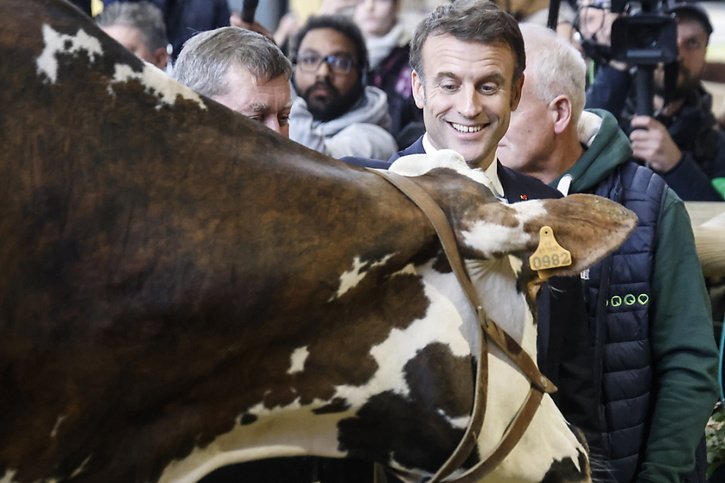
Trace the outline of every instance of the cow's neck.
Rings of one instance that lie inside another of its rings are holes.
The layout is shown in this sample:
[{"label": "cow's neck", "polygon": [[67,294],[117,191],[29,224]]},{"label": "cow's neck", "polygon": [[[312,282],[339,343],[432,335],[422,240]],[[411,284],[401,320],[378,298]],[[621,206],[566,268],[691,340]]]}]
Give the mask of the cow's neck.
[{"label": "cow's neck", "polygon": [[466,260],[466,267],[477,290],[487,316],[496,323],[521,345],[523,349],[535,359],[536,355],[536,333],[533,315],[529,309],[530,304],[526,303],[526,294],[518,289],[516,281],[521,269],[522,263],[519,258],[512,256],[490,260]]}]

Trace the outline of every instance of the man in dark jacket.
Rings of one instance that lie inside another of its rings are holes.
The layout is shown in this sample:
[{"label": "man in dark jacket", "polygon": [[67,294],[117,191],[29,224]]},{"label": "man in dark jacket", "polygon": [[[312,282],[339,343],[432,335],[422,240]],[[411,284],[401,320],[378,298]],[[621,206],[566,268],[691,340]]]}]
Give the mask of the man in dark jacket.
[{"label": "man in dark jacket", "polygon": [[492,3],[456,1],[439,7],[418,25],[411,43],[410,63],[413,69],[412,76],[413,93],[417,106],[422,109],[426,131],[424,135],[407,148],[392,157],[390,162],[403,155],[435,152],[440,149],[451,149],[461,154],[469,166],[482,170],[490,179],[494,194],[511,202],[544,196],[551,191],[536,180],[519,174],[500,165],[495,158],[496,146],[508,127],[511,113],[517,106],[520,98],[525,60],[523,41],[516,21]]},{"label": "man in dark jacket", "polygon": [[725,196],[725,134],[716,128],[716,121],[712,113],[712,97],[704,88],[701,81],[709,38],[713,29],[706,11],[696,3],[680,2],[669,4],[667,11],[677,19],[678,76],[672,100],[664,105],[664,69],[659,68],[655,71],[654,116],[636,114],[635,94],[629,67],[613,61],[600,67],[588,91],[586,107],[605,109],[615,114],[630,138],[635,157],[663,176],[671,188],[685,201],[722,201]]},{"label": "man in dark jacket", "polygon": [[[464,0],[441,6],[420,23],[415,32],[411,45],[411,57],[413,93],[418,107],[422,108],[426,132],[423,136],[388,160],[393,162],[400,156],[433,152],[446,148],[459,152],[470,166],[482,170],[490,181],[490,187],[496,196],[511,203],[532,199],[561,197],[560,193],[534,178],[517,172],[499,163],[496,158],[496,149],[499,141],[507,130],[512,110],[516,109],[520,99],[526,57],[519,27],[513,18],[489,2]],[[580,284],[573,278],[553,278],[544,285],[537,299],[539,360],[542,372],[556,384],[562,373],[575,372],[578,380],[590,379],[592,367],[584,361],[591,357],[581,348],[584,340],[580,333],[584,328],[585,317]],[[554,395],[555,401],[580,420],[593,419],[592,407],[582,404],[593,396],[584,393],[591,386],[583,386],[579,393],[570,392]],[[550,347],[557,347],[571,364],[547,364],[544,356]],[[569,329],[566,333],[550,330],[548,320],[566,320]]]},{"label": "man in dark jacket", "polygon": [[[593,457],[600,459],[593,478],[621,483],[704,481],[704,447],[699,445],[717,396],[716,368],[717,359],[707,294],[685,206],[658,174],[632,161],[630,144],[612,115],[602,109],[583,113],[585,66],[579,53],[570,45],[542,26],[522,25],[529,60],[520,106],[512,116],[511,127],[499,145],[498,156],[504,164],[534,176],[567,193],[594,193],[619,202],[636,212],[640,220],[635,231],[620,249],[582,274],[588,315],[588,353],[594,354],[594,379],[584,380],[567,372],[559,382],[560,393],[580,392],[582,386],[594,386],[595,418],[582,421],[562,407],[564,414],[586,430]],[[550,358],[560,357],[551,350]]]}]

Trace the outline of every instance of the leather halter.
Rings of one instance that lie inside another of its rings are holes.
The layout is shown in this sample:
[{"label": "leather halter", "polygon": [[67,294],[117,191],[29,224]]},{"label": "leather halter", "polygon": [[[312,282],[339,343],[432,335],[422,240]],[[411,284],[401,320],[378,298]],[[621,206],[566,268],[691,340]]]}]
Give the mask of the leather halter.
[{"label": "leather halter", "polygon": [[[477,359],[473,406],[468,425],[457,447],[429,481],[431,483],[443,481],[461,483],[478,482],[504,459],[522,437],[535,414],[545,393],[552,393],[556,391],[556,386],[540,372],[536,364],[520,345],[487,316],[459,253],[456,238],[446,216],[438,204],[418,185],[406,177],[387,171],[377,170],[368,168],[368,170],[382,177],[401,191],[424,213],[434,227],[450,265],[474,310],[478,319],[481,351]],[[479,434],[482,428],[486,407],[488,376],[488,341],[493,342],[513,361],[529,380],[531,385],[525,400],[510,423],[497,446],[486,456],[460,476],[447,480],[443,480],[454,471],[460,468],[476,446]]]}]

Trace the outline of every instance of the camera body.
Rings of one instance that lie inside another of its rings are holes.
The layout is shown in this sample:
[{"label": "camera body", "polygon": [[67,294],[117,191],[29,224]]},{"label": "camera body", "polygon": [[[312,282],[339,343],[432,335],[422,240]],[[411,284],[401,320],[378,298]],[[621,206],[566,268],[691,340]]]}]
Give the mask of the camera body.
[{"label": "camera body", "polygon": [[665,5],[658,1],[645,0],[639,4],[620,0],[614,0],[612,4],[612,11],[616,13],[628,12],[627,14],[616,19],[612,24],[611,41],[611,55],[613,59],[624,62],[631,66],[655,66],[661,63],[667,64],[675,61],[678,55],[677,44],[677,25],[674,17],[666,12]]},{"label": "camera body", "polygon": [[665,104],[669,101],[676,82],[678,68],[677,25],[674,16],[667,12],[666,0],[643,0],[639,1],[612,0],[612,12],[626,14],[619,17],[612,23],[611,36],[611,58],[625,63],[634,71],[635,91],[635,113],[645,115],[653,115],[654,84],[653,79],[655,67],[664,64],[664,92]]}]

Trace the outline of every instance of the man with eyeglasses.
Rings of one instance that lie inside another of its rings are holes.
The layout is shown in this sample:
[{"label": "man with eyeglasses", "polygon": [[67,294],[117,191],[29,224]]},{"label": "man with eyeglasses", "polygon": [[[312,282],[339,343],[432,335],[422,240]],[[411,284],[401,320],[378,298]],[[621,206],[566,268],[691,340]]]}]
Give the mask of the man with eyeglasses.
[{"label": "man with eyeglasses", "polygon": [[363,37],[359,29],[348,18],[340,16],[312,16],[298,33],[292,43],[291,56],[294,66],[294,86],[298,96],[293,103],[290,121],[290,138],[312,149],[336,158],[351,156],[378,159],[386,159],[397,151],[397,145],[389,130],[391,126],[386,94],[380,89],[366,85],[366,75],[368,67],[368,55]]},{"label": "man with eyeglasses", "polygon": [[[716,121],[712,111],[712,97],[704,88],[701,82],[710,35],[714,29],[707,14],[699,4],[692,2],[668,3],[666,12],[673,14],[677,21],[678,73],[676,85],[670,102],[664,104],[664,70],[661,66],[654,71],[654,116],[635,115],[635,89],[629,66],[612,61],[600,67],[587,93],[586,108],[604,108],[617,116],[623,128],[629,135],[635,157],[664,177],[672,189],[685,201],[722,201],[725,197],[725,134],[716,128]],[[601,45],[608,42],[612,13],[606,11],[607,6],[600,8],[602,21],[598,29],[592,32],[590,17],[596,13],[590,3],[583,3],[580,12],[580,32],[588,42]]]}]

